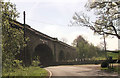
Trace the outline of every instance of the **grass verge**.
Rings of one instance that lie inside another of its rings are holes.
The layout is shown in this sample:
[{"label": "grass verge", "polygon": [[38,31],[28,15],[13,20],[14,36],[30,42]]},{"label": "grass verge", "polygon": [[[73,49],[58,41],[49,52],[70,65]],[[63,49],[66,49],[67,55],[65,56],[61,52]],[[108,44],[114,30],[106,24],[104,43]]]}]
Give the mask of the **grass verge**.
[{"label": "grass verge", "polygon": [[7,78],[9,75],[10,77],[9,78],[17,78],[19,77],[22,78],[20,77],[24,78],[22,77],[27,78],[34,78],[32,77],[37,78],[35,77],[42,78],[46,78],[47,75],[48,77],[48,72],[44,69],[43,68],[30,66],[31,67],[26,67],[23,69],[15,69],[14,71],[10,72],[3,72],[2,76],[4,76],[1,78]]},{"label": "grass verge", "polygon": [[114,66],[113,68],[107,68],[109,67],[103,68],[100,69],[104,71],[107,72],[115,72],[119,73],[120,72],[118,68],[118,66]]}]

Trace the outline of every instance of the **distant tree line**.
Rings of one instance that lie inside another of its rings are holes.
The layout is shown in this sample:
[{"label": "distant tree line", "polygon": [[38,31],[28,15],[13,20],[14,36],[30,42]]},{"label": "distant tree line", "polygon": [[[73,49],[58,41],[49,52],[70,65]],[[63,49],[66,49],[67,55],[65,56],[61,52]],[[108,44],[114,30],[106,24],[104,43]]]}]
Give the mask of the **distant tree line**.
[{"label": "distant tree line", "polygon": [[75,48],[76,46],[76,50],[78,53],[78,58],[81,59],[92,59],[92,58],[104,56],[104,52],[100,47],[96,46],[92,45],[94,44],[88,43],[88,41],[84,39],[80,34],[73,42],[74,43],[72,43]]}]

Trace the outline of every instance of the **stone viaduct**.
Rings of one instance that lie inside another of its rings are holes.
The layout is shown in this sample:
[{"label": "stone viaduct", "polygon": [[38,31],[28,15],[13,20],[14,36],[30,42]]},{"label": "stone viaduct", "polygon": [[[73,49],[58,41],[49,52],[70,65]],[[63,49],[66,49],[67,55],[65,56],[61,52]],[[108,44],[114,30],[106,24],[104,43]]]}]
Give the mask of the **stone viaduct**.
[{"label": "stone viaduct", "polygon": [[[25,25],[25,37],[27,37],[30,39],[27,41],[27,45],[25,49],[25,59],[27,63],[27,64],[31,64],[32,60],[36,59],[37,55],[40,61],[43,65],[48,64],[48,65],[52,63],[67,62],[75,61],[75,60],[77,57],[77,53],[74,47],[71,46],[63,42],[58,40],[57,38],[53,38],[38,31],[32,28],[28,25]],[[15,25],[13,26],[24,28],[24,25],[16,21],[15,21],[11,23]]]}]

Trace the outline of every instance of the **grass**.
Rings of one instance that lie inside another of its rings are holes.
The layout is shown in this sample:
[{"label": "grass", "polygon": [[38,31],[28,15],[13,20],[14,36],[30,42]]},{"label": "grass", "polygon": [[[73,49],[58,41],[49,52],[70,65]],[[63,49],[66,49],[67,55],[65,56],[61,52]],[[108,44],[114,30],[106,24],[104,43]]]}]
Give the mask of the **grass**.
[{"label": "grass", "polygon": [[[114,60],[118,59],[118,55],[120,54],[117,53],[107,52],[107,55],[108,57],[112,57],[113,61]],[[106,57],[104,56],[100,56],[102,57],[96,57],[95,60],[106,60]]]},{"label": "grass", "polygon": [[108,72],[119,72],[118,69],[118,67],[114,67],[112,68],[101,68],[101,70]]},{"label": "grass", "polygon": [[101,70],[108,72],[115,72],[120,73],[120,69],[119,71],[120,67],[117,65],[119,64],[113,64],[113,68],[107,68],[109,67],[102,68],[101,66]]},{"label": "grass", "polygon": [[112,59],[118,59],[118,53],[113,53],[109,52],[106,54],[110,57],[112,57]]},{"label": "grass", "polygon": [[104,57],[96,57],[95,60],[106,60],[106,58]]},{"label": "grass", "polygon": [[21,76],[25,78],[29,78],[33,77],[31,78],[35,77],[36,78],[36,77],[41,78],[46,78],[47,75],[48,77],[48,72],[44,69],[43,68],[30,66],[31,67],[26,67],[23,69],[15,69],[14,72],[7,72],[3,73],[3,78],[8,78],[6,76],[12,76],[11,77],[11,78],[15,78],[16,77],[12,77],[13,76],[17,76],[17,77],[18,78],[19,75],[20,76]]}]

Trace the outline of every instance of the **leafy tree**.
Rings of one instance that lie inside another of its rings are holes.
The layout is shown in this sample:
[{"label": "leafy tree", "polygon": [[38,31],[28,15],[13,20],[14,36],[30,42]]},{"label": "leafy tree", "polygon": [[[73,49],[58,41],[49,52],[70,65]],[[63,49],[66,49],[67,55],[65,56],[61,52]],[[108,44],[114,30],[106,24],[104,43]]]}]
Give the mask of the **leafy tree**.
[{"label": "leafy tree", "polygon": [[2,11],[1,15],[2,13],[2,56],[3,72],[4,70],[5,69],[10,70],[14,67],[15,63],[14,64],[15,56],[16,55],[21,52],[19,51],[22,50],[24,46],[24,40],[23,35],[24,33],[22,29],[19,29],[11,27],[12,26],[12,22],[14,22],[11,20],[15,20],[20,16],[18,16],[19,14],[16,9],[16,8],[15,4],[13,4],[10,2],[1,2],[2,6],[2,8],[0,8]]},{"label": "leafy tree", "polygon": [[120,6],[120,1],[118,0],[116,0],[116,3],[114,0],[110,1],[109,0],[105,1],[101,1],[103,0],[97,2],[97,0],[93,1],[95,2],[89,2],[88,0],[88,4],[87,2],[86,7],[90,10],[88,11],[94,10],[95,12],[96,17],[96,21],[94,22],[93,23],[90,19],[90,17],[88,17],[84,12],[81,16],[79,13],[75,13],[74,17],[73,15],[73,20],[75,20],[71,23],[74,25],[75,24],[82,26],[88,27],[94,31],[94,32],[98,34],[103,35],[105,34],[106,36],[110,35],[115,36],[119,39],[120,39],[120,35],[119,32],[120,30],[118,26],[119,26],[120,22],[119,20],[120,16],[120,12],[119,8],[120,10],[119,4]]},{"label": "leafy tree", "polygon": [[80,34],[73,42],[72,45],[75,47],[77,47],[79,42],[83,42],[88,43]]},{"label": "leafy tree", "polygon": [[89,44],[82,36],[78,36],[73,42],[73,44],[76,48],[76,50],[78,53],[78,58],[81,59],[86,58],[90,58],[100,56],[98,55],[102,53],[99,52],[101,52],[100,48],[93,45],[94,44]]}]

